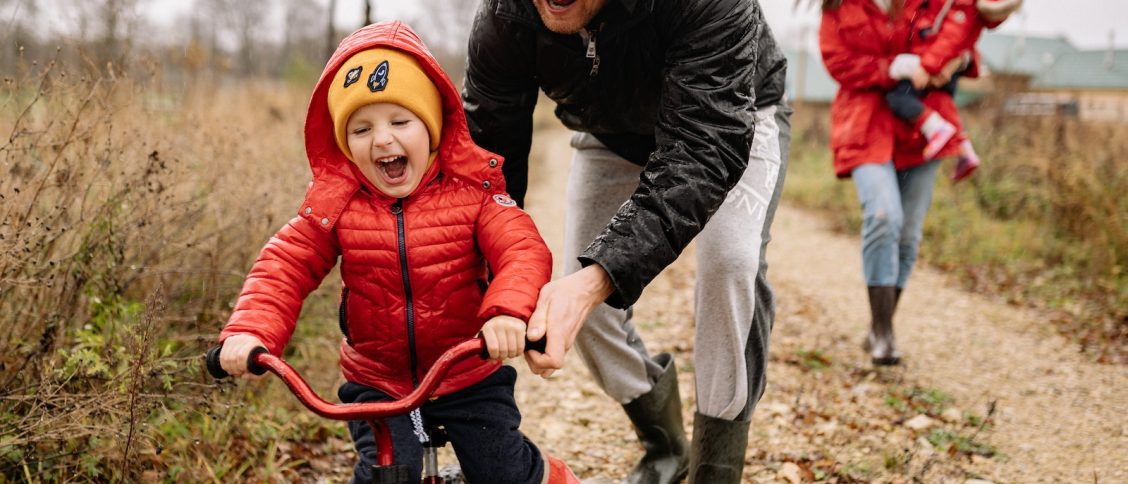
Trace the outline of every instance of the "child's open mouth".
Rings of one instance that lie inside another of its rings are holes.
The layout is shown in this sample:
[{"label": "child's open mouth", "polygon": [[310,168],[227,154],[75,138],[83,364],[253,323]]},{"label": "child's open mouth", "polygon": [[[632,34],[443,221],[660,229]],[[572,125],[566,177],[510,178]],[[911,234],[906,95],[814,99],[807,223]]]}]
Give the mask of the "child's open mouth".
[{"label": "child's open mouth", "polygon": [[407,164],[407,160],[406,156],[399,155],[383,158],[376,160],[376,165],[390,181],[397,181],[405,175]]}]

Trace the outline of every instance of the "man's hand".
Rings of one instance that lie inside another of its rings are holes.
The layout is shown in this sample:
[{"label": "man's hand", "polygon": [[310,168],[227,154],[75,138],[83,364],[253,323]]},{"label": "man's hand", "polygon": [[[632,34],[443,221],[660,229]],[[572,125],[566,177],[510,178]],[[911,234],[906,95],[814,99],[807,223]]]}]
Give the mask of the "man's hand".
[{"label": "man's hand", "polygon": [[500,315],[492,318],[483,325],[481,332],[486,344],[491,359],[502,360],[518,356],[523,352],[526,332],[526,324],[522,320],[509,316]]},{"label": "man's hand", "polygon": [[531,351],[525,354],[526,361],[531,371],[545,378],[549,377],[555,370],[563,367],[565,356],[572,347],[575,339],[589,313],[606,299],[614,290],[610,278],[604,269],[597,264],[593,264],[565,277],[548,283],[541,289],[536,308],[529,320],[527,336],[530,341],[538,341],[547,333],[546,353]]},{"label": "man's hand", "polygon": [[247,362],[250,352],[255,348],[261,346],[266,347],[258,338],[248,334],[236,334],[224,339],[220,354],[220,360],[221,366],[229,375],[250,380],[256,380],[261,378],[261,375],[255,375],[247,370]]}]

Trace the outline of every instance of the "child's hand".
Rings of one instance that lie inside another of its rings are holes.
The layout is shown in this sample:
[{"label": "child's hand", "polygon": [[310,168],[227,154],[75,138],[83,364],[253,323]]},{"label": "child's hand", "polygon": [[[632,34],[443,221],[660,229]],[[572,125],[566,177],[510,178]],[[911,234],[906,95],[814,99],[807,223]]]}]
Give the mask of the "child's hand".
[{"label": "child's hand", "polygon": [[230,376],[239,377],[250,380],[258,380],[262,375],[255,375],[247,370],[247,360],[250,353],[254,348],[261,346],[266,347],[258,338],[248,334],[235,334],[225,339],[220,354],[220,360],[221,366]]},{"label": "child's hand", "polygon": [[524,349],[526,330],[526,325],[524,321],[510,316],[494,316],[483,325],[481,332],[484,339],[491,359],[503,360],[521,355]]}]

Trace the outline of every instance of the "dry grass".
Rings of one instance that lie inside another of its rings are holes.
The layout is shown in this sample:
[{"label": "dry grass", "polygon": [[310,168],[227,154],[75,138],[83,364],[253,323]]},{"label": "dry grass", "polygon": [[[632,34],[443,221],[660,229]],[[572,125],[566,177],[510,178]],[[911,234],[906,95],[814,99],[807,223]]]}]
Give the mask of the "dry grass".
[{"label": "dry grass", "polygon": [[306,93],[264,82],[233,86],[197,85],[185,90],[167,86],[154,79],[109,78],[89,75],[90,68],[52,63],[23,65],[19,75],[4,79],[0,95],[0,200],[0,328],[6,333],[0,344],[0,475],[15,480],[139,479],[151,468],[197,480],[215,477],[220,472],[190,449],[191,435],[218,431],[205,428],[216,388],[198,371],[198,356],[220,328],[251,261],[268,236],[294,213],[309,177],[300,130]]}]

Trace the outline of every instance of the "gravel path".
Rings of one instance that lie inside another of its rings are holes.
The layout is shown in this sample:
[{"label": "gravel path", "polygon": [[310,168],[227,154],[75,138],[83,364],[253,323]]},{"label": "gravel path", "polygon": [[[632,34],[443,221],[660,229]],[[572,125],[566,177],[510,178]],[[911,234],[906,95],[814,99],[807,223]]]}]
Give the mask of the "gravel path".
[{"label": "gravel path", "polygon": [[[937,271],[919,267],[905,294],[895,323],[906,364],[895,369],[873,370],[859,347],[868,319],[857,238],[835,234],[819,216],[784,205],[777,214],[769,260],[779,303],[767,392],[754,417],[745,476],[746,482],[865,481],[1128,482],[1128,374],[1123,367],[1092,364],[1044,323],[1039,314],[963,291]],[[544,448],[566,458],[588,483],[614,481],[623,475],[641,452],[621,410],[592,383],[578,358],[570,354],[567,370],[548,381],[530,375],[522,362],[513,361],[522,372],[517,391],[525,419],[522,429]],[[692,258],[688,252],[649,287],[636,308],[636,320],[651,350],[674,352],[679,366],[687,427],[692,423]],[[563,188],[570,152],[567,132],[541,129],[535,146],[528,208],[555,254],[560,254]]]}]

